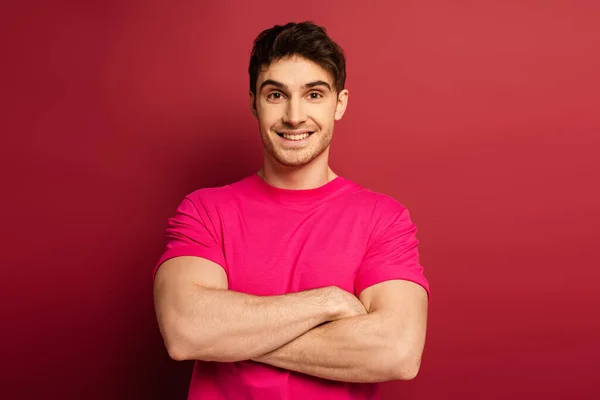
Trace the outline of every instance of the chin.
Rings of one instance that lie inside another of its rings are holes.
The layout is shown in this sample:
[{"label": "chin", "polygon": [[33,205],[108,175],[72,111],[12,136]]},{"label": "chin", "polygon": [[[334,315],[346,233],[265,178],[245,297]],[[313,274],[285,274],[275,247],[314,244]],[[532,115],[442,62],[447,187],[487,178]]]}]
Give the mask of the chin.
[{"label": "chin", "polygon": [[314,157],[310,158],[300,158],[280,157],[274,157],[277,162],[282,165],[286,167],[296,168],[301,167],[308,164],[313,160],[314,160]]},{"label": "chin", "polygon": [[314,151],[298,154],[284,154],[276,152],[275,153],[271,153],[271,157],[277,161],[280,164],[284,166],[294,168],[298,168],[309,164],[320,158],[322,156],[326,149],[321,151]]}]

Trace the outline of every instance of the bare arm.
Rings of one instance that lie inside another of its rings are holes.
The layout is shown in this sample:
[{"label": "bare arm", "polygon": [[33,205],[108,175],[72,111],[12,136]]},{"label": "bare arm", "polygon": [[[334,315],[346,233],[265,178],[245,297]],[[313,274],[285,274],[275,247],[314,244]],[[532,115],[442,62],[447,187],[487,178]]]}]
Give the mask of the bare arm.
[{"label": "bare arm", "polygon": [[399,379],[409,380],[415,377],[418,372],[425,339],[427,312],[427,294],[419,285],[406,281],[387,281],[365,289],[361,294],[360,299],[369,313],[336,321],[317,327],[278,349],[254,360],[286,369],[333,380],[352,382],[380,382]]},{"label": "bare arm", "polygon": [[332,290],[328,288],[317,289],[284,295],[260,297],[228,290],[227,276],[220,266],[208,260],[195,257],[178,257],[166,261],[158,270],[155,280],[155,308],[160,329],[170,356],[177,360],[198,360],[228,362],[250,359],[275,350],[318,325],[347,315],[346,309],[332,294]]}]

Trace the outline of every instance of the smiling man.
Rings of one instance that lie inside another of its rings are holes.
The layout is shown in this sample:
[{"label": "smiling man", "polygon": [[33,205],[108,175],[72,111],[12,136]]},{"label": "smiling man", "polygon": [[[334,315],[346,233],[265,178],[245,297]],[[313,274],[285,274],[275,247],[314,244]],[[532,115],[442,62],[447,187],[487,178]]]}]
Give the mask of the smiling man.
[{"label": "smiling man", "polygon": [[328,162],[335,121],[342,118],[347,108],[349,92],[345,88],[345,57],[340,47],[318,26],[308,22],[274,27],[262,32],[255,40],[249,67],[251,109],[257,120],[264,148],[264,164],[257,173],[226,186],[198,189],[184,198],[168,225],[166,247],[155,268],[155,306],[159,326],[170,356],[176,360],[195,360],[188,399],[378,399],[380,381],[413,379],[417,374],[425,341],[429,287],[419,260],[415,227],[406,208],[391,197],[367,189],[334,173]]}]

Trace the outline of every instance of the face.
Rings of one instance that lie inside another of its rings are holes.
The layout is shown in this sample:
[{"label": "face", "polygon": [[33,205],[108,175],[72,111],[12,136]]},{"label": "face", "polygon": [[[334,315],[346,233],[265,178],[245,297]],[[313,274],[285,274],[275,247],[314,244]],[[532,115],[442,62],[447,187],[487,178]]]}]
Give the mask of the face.
[{"label": "face", "polygon": [[341,119],[346,109],[348,94],[347,90],[336,93],[332,76],[317,64],[300,57],[293,57],[274,62],[259,73],[257,81],[256,96],[251,93],[251,108],[259,123],[259,127],[267,158],[289,167],[301,167],[318,158],[327,160],[334,127],[334,121]]}]

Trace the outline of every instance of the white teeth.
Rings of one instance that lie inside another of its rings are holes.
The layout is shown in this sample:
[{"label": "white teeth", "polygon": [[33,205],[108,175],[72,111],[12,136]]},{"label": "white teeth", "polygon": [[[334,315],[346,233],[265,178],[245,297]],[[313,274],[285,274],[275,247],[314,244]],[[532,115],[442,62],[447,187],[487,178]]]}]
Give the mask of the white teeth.
[{"label": "white teeth", "polygon": [[292,140],[297,141],[305,139],[310,135],[309,133],[306,133],[302,134],[298,134],[292,135],[286,134],[282,134],[283,137],[288,140]]}]

